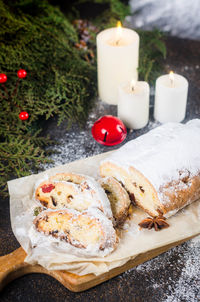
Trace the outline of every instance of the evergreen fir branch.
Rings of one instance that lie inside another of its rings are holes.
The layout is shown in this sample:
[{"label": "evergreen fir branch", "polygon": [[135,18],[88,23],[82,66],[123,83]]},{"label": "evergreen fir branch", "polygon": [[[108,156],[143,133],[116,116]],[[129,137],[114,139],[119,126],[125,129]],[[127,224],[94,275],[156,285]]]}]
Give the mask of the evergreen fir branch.
[{"label": "evergreen fir branch", "polygon": [[0,178],[1,192],[4,196],[7,191],[7,183],[8,177],[14,176],[20,177],[25,176],[30,174],[33,167],[35,171],[40,168],[41,163],[51,162],[45,155],[44,151],[40,147],[36,147],[34,143],[31,142],[31,139],[27,140],[14,136],[10,136],[7,141],[0,144]]},{"label": "evergreen fir branch", "polygon": [[[17,80],[17,70],[23,68],[27,70],[27,77],[20,81],[18,92],[16,96],[8,97],[0,84],[0,103],[1,107],[0,116],[0,185],[2,195],[7,193],[7,179],[29,175],[32,171],[36,172],[41,167],[41,163],[49,162],[48,156],[51,152],[50,146],[55,143],[48,137],[42,137],[41,131],[45,121],[56,115],[60,124],[67,119],[69,127],[74,122],[84,123],[92,104],[92,100],[97,94],[96,60],[91,61],[87,59],[91,49],[95,53],[96,49],[95,40],[95,33],[91,33],[91,39],[87,50],[76,49],[75,45],[79,40],[79,34],[71,22],[79,15],[78,4],[87,5],[92,2],[102,8],[99,14],[92,19],[93,23],[101,30],[111,26],[115,26],[117,19],[123,21],[130,8],[119,0],[97,0],[93,1],[77,0],[71,8],[70,4],[68,18],[57,8],[52,6],[45,0],[0,0],[0,15],[2,20],[0,30],[0,73],[5,73],[8,77],[6,88],[11,96]],[[139,68],[140,78],[149,81],[153,81],[159,72],[161,59],[166,56],[166,50],[162,35],[159,31],[147,32],[139,31],[141,43],[140,48],[140,64]],[[28,111],[29,119],[23,122],[19,118],[20,111]]]},{"label": "evergreen fir branch", "polygon": [[140,80],[144,80],[153,84],[157,77],[160,75],[162,66],[163,59],[167,58],[166,57],[166,48],[164,40],[165,39],[164,35],[158,30],[156,29],[153,31],[149,31],[137,30],[137,31],[140,36],[140,45],[139,62],[139,66],[138,71]]}]

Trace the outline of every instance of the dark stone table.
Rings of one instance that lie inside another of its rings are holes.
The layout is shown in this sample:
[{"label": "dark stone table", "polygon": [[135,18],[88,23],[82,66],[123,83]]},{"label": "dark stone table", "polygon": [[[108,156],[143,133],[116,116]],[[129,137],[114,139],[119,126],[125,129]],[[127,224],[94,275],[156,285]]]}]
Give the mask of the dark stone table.
[{"label": "dark stone table", "polygon": [[[184,302],[195,302],[200,301],[200,262],[199,257],[200,243],[200,239],[198,238],[181,245],[151,260],[83,293],[73,293],[66,289],[56,280],[48,276],[40,274],[32,274],[21,277],[7,285],[0,294],[0,302],[12,301],[14,302],[21,301],[47,302],[54,301],[106,301],[113,302],[117,301],[148,302],[175,302],[179,301]],[[116,107],[103,104],[97,101],[95,106],[89,117],[85,129],[80,129],[76,124],[70,131],[66,131],[66,124],[56,127],[56,120],[52,120],[46,124],[46,133],[50,133],[54,139],[56,139],[62,144],[55,147],[60,153],[53,156],[56,165],[72,161],[84,157],[90,156],[113,149],[115,149],[101,146],[92,139],[90,130],[93,123],[98,117],[107,114],[116,114]],[[200,118],[200,41],[192,41],[173,38],[168,38],[167,43],[168,55],[165,64],[165,71],[173,70],[177,73],[181,74],[189,80],[189,94],[186,119],[185,121],[195,118]],[[0,255],[8,254],[20,246],[12,232],[10,224],[9,209],[9,204],[8,200],[1,200],[0,205]],[[138,131],[129,132],[128,136],[126,141],[136,137],[146,132],[150,129],[157,126],[159,123],[154,122],[152,116],[153,103],[151,109],[150,121],[147,127]]]}]

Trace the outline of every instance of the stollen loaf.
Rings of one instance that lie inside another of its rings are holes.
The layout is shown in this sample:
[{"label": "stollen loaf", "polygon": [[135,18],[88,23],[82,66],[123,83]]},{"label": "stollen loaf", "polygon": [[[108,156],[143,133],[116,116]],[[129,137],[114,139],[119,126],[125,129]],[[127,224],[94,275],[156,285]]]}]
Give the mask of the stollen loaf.
[{"label": "stollen loaf", "polygon": [[134,203],[139,207],[143,209],[152,216],[164,215],[165,217],[169,217],[187,205],[200,198],[200,119],[194,119],[185,124],[177,123],[168,123],[156,128],[141,136],[127,143],[119,149],[115,151],[100,163],[100,175],[103,177],[112,176],[122,183]]}]

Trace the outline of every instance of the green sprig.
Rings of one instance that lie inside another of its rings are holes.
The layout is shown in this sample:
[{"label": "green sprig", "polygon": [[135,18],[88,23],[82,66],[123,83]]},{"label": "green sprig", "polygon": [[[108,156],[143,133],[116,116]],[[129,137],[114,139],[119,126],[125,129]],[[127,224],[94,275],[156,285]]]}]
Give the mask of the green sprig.
[{"label": "green sprig", "polygon": [[[119,0],[101,0],[89,1],[83,0],[75,1],[73,5],[69,4],[66,16],[58,9],[44,0],[0,0],[0,14],[2,22],[0,28],[0,73],[6,73],[8,80],[5,84],[10,95],[17,81],[17,69],[24,68],[27,72],[27,77],[20,82],[17,96],[8,99],[0,96],[0,103],[1,107],[0,116],[0,185],[2,194],[7,194],[7,187],[6,183],[10,178],[25,176],[41,168],[41,163],[49,162],[47,148],[52,142],[49,137],[41,137],[41,130],[45,121],[56,115],[60,124],[67,119],[69,127],[74,122],[85,121],[92,105],[91,101],[97,93],[96,72],[96,62],[89,62],[84,58],[88,50],[80,50],[75,47],[75,43],[80,42],[78,33],[72,24],[72,20],[79,16],[85,18],[79,14],[79,4],[87,6],[89,2],[99,6],[98,15],[89,19],[101,30],[111,26],[115,26],[117,19],[122,21],[129,12],[129,7]],[[139,31],[141,44],[140,49],[140,63],[139,70],[140,78],[152,82],[160,70],[160,64],[161,58],[166,56],[166,50],[162,35],[159,31],[148,32]],[[29,113],[29,118],[26,122],[19,119],[20,109]],[[91,38],[90,47],[94,53],[96,49],[94,33]],[[1,85],[0,86],[1,94],[5,95]]]}]

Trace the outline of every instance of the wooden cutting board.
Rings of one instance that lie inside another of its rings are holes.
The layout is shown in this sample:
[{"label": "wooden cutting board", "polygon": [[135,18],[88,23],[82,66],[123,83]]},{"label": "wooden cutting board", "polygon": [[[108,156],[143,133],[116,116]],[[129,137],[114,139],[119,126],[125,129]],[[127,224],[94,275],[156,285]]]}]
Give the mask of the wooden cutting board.
[{"label": "wooden cutting board", "polygon": [[57,271],[50,271],[46,269],[39,265],[31,265],[24,262],[26,255],[25,251],[21,247],[9,254],[4,256],[0,256],[0,290],[2,290],[5,285],[16,278],[26,274],[33,273],[42,273],[47,274],[55,278],[67,288],[74,292],[79,292],[84,291],[95,286],[112,278],[140,264],[155,257],[164,252],[194,237],[196,237],[192,236],[176,242],[149,251],[138,255],[137,257],[129,261],[122,266],[115,268],[110,271],[98,276],[91,274],[80,276],[73,274],[63,270]]}]

